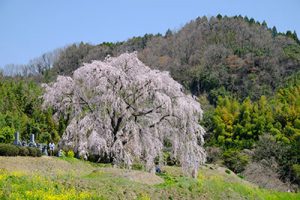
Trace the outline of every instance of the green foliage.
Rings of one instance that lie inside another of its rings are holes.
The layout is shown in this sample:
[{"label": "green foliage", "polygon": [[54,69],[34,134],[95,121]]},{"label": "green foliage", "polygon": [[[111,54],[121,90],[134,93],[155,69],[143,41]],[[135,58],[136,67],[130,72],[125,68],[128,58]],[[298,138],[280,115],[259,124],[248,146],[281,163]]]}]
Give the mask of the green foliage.
[{"label": "green foliage", "polygon": [[239,174],[237,174],[238,177],[242,179],[246,178],[242,175],[240,174]]},{"label": "green foliage", "polygon": [[256,162],[263,162],[265,167],[267,167],[279,174],[280,178],[281,176],[283,180],[288,180],[293,182],[297,177],[297,173],[294,173],[294,166],[298,165],[300,160],[299,147],[300,142],[294,141],[290,143],[285,143],[280,141],[276,141],[276,137],[269,135],[263,135],[259,140],[256,145],[254,152],[253,159]]},{"label": "green foliage", "polygon": [[0,143],[0,156],[17,156],[19,154],[19,150],[17,146],[9,144],[6,144]]},{"label": "green foliage", "polygon": [[167,151],[164,151],[163,154],[163,160],[162,160],[165,165],[171,166],[178,165],[179,161],[175,158],[171,156],[171,152]]},{"label": "green foliage", "polygon": [[66,156],[66,157],[70,158],[74,158],[75,154],[74,155],[74,151],[71,150],[67,151]]},{"label": "green foliage", "polygon": [[204,116],[204,122],[213,132],[213,138],[210,139],[210,143],[222,146],[228,148],[237,148],[241,149],[246,148],[252,148],[253,144],[257,141],[259,137],[265,133],[271,133],[277,141],[281,141],[285,143],[289,143],[295,140],[295,139],[300,133],[300,86],[295,86],[282,89],[280,89],[274,97],[268,99],[264,96],[261,96],[259,100],[252,102],[249,98],[241,102],[233,98],[227,96],[218,98],[217,105],[213,113]]},{"label": "green foliage", "polygon": [[208,98],[211,104],[216,105],[217,102],[219,97],[223,97],[230,96],[230,92],[226,91],[225,87],[223,86],[221,86],[221,87],[213,89],[209,92],[209,94]]},{"label": "green foliage", "polygon": [[296,181],[300,182],[300,164],[294,164],[292,167],[292,168]]},{"label": "green foliage", "polygon": [[283,157],[286,152],[284,150],[284,145],[281,143],[276,141],[276,140],[274,136],[265,134],[266,135],[261,136],[259,140],[256,144],[253,158],[255,161],[259,161],[265,159],[275,159]]},{"label": "green foliage", "polygon": [[292,59],[300,61],[300,46],[295,44],[291,45],[290,45],[284,48],[284,52],[285,54],[288,58],[292,58]]},{"label": "green foliage", "polygon": [[41,157],[42,155],[42,153],[40,149],[33,147],[20,147],[10,144],[8,144],[0,143],[0,156],[24,156]]},{"label": "green foliage", "polygon": [[[51,156],[58,156],[59,149],[57,148],[55,148],[53,152],[53,155]],[[50,155],[50,152],[47,153]],[[63,156],[65,155],[64,153]]]},{"label": "green foliage", "polygon": [[286,33],[286,36],[293,39],[294,40],[299,44],[300,42],[297,36],[297,34],[294,30],[293,34],[289,29]]},{"label": "green foliage", "polygon": [[53,199],[80,200],[97,199],[101,200],[101,197],[97,198],[92,198],[91,194],[87,192],[81,192],[75,189],[74,186],[67,186],[57,180],[51,179],[49,177],[37,175],[36,174],[30,175],[26,175],[25,173],[21,173],[15,172],[11,173],[0,171],[0,199],[6,200],[11,199],[9,200],[26,199],[30,200],[41,199]]},{"label": "green foliage", "polygon": [[[170,71],[174,79],[181,83],[195,95],[206,93],[209,101],[215,108],[207,106],[202,123],[208,132],[205,145],[212,146],[218,146],[219,151],[209,159],[213,162],[219,158],[220,151],[224,151],[223,157],[225,164],[239,172],[246,160],[239,150],[246,148],[256,148],[255,159],[261,160],[272,156],[280,166],[282,176],[296,174],[293,167],[300,163],[300,75],[299,71],[300,53],[299,40],[296,33],[289,31],[285,34],[278,33],[276,27],[269,29],[265,22],[260,23],[251,18],[239,16],[229,17],[220,15],[216,17],[200,17],[185,25],[181,30],[174,32],[168,30],[165,36],[148,34],[142,37],[133,37],[127,41],[114,43],[105,43],[94,45],[83,43],[71,45],[63,51],[53,68],[44,72],[44,81],[52,81],[57,74],[69,75],[84,62],[89,62],[93,60],[103,60],[108,54],[113,56],[126,51],[139,51],[139,58],[149,66]],[[29,139],[30,134],[34,133],[38,142],[46,143],[53,139],[56,143],[62,135],[69,121],[67,114],[58,116],[58,123],[54,122],[51,109],[45,112],[41,110],[41,98],[42,90],[36,83],[18,78],[8,79],[0,76],[0,143],[11,143],[13,139],[13,132],[19,131],[22,139]],[[165,151],[164,160],[168,165],[174,165],[178,162],[171,158],[169,154]],[[268,142],[263,143],[259,138],[266,133],[272,135]],[[91,155],[89,159],[95,161],[99,161],[99,157]],[[20,154],[27,155],[26,150],[20,148]],[[285,88],[278,89],[281,85]]]},{"label": "green foliage", "polygon": [[277,36],[278,32],[276,27],[274,25],[272,29],[271,28],[272,34],[273,37]]},{"label": "green foliage", "polygon": [[31,147],[27,147],[29,152],[29,156],[36,157],[37,157],[38,154],[37,149],[38,148]]},{"label": "green foliage", "polygon": [[52,111],[50,110],[44,112],[41,108],[42,100],[40,97],[42,93],[42,90],[39,85],[33,82],[34,81],[6,78],[0,77],[0,142],[11,143],[14,139],[13,135],[15,131],[20,131],[21,140],[29,140],[31,134],[36,134],[36,140],[41,143],[48,142],[52,139],[56,142],[59,140],[59,136],[57,132],[58,127],[52,118]]},{"label": "green foliage", "polygon": [[[224,151],[222,159],[224,164],[229,168],[236,172],[241,172],[249,160],[242,154],[238,152],[243,149],[254,149],[253,161],[258,162],[263,162],[265,166],[271,169],[280,176],[283,181],[289,181],[293,182],[298,179],[293,167],[300,164],[300,84],[298,80],[292,81],[290,80],[288,85],[284,88],[278,90],[274,96],[268,98],[262,95],[258,101],[252,101],[248,98],[241,102],[234,98],[226,96],[224,97],[219,96],[216,107],[213,111],[211,110],[206,114],[204,114],[204,119],[202,123],[207,127],[210,134],[206,139],[207,145],[212,147],[217,146]],[[211,159],[209,154],[209,160]]]},{"label": "green foliage", "polygon": [[[182,84],[194,94],[198,95],[204,92],[209,94],[213,90],[218,90],[221,86],[243,100],[248,97],[252,100],[258,100],[260,96],[273,94],[277,88],[281,86],[281,81],[292,74],[299,72],[299,41],[295,32],[288,31],[286,34],[278,34],[276,27],[269,28],[266,22],[259,22],[252,18],[240,16],[229,17],[219,14],[215,17],[207,18],[206,16],[197,18],[188,23],[179,30],[175,32],[168,30],[164,36],[157,34],[158,35],[147,34],[141,37],[135,37],[131,38],[126,41],[113,43],[108,42],[96,45],[91,45],[86,43],[74,44],[64,49],[60,55],[58,60],[54,63],[54,67],[44,74],[46,80],[53,80],[56,75],[69,75],[84,62],[90,62],[93,60],[102,60],[108,55],[115,56],[123,52],[127,52],[138,51],[140,59],[152,68],[170,71],[173,78]],[[214,93],[213,91],[211,97],[216,97]]]},{"label": "green foliage", "polygon": [[224,165],[228,167],[230,169],[236,173],[238,173],[242,172],[245,168],[249,161],[249,157],[248,156],[243,154],[236,150],[231,149],[226,151],[223,154],[223,161]]},{"label": "green foliage", "polygon": [[11,143],[14,139],[14,137],[15,129],[8,126],[4,127],[0,130],[0,143]]},{"label": "green foliage", "polygon": [[132,164],[132,169],[135,170],[144,170],[145,169],[144,164],[137,162],[136,162]]},{"label": "green foliage", "polygon": [[207,163],[219,163],[220,159],[221,161],[222,156],[222,152],[220,148],[218,147],[213,147],[209,146],[205,148],[207,156]]},{"label": "green foliage", "polygon": [[69,153],[63,150],[60,150],[56,149],[57,151],[54,150],[53,156],[57,156],[63,158],[63,159],[66,158],[71,159],[71,157],[67,157],[68,154]]},{"label": "green foliage", "polygon": [[19,156],[29,156],[29,151],[27,147],[19,147]]},{"label": "green foliage", "polygon": [[39,136],[39,141],[42,143],[46,143],[52,140],[50,139],[52,138],[50,133],[46,132],[42,132]]},{"label": "green foliage", "polygon": [[38,148],[36,148],[36,155],[37,157],[41,157],[42,155],[42,151]]},{"label": "green foliage", "polygon": [[[53,158],[49,159],[33,159],[37,162],[32,162],[32,165],[26,166],[23,171],[33,169],[37,173],[29,174],[22,171],[15,172],[9,172],[5,170],[0,170],[0,199],[8,199],[12,200],[23,199],[33,200],[38,199],[66,199],[70,200],[83,199],[138,199],[136,198],[145,199],[270,199],[274,200],[285,199],[299,199],[299,193],[278,192],[276,191],[263,189],[248,183],[233,174],[228,175],[219,170],[212,170],[208,168],[199,168],[200,174],[196,179],[184,176],[177,167],[166,167],[165,172],[159,175],[163,179],[163,183],[154,185],[146,184],[147,180],[137,178],[149,177],[158,178],[147,173],[116,169],[109,167],[104,168],[90,165],[90,163],[78,160],[75,162],[69,162],[65,160]],[[71,166],[72,170],[66,170],[48,169],[49,163],[54,164],[59,169],[64,166]],[[39,166],[42,162],[44,167]],[[140,181],[131,181],[136,179]]]}]

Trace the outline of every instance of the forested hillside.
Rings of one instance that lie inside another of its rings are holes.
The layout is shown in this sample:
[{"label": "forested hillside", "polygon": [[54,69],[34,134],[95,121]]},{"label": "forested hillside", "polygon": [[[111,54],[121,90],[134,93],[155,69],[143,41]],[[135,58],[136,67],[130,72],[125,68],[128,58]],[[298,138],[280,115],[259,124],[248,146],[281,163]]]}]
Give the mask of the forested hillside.
[{"label": "forested hillside", "polygon": [[165,35],[149,35],[147,34],[142,37],[134,37],[125,42],[111,43],[103,43],[95,46],[83,43],[66,48],[62,53],[51,71],[52,75],[61,74],[68,75],[77,68],[84,62],[89,62],[93,60],[103,60],[107,55],[116,56],[123,52],[139,51],[139,57],[146,65],[163,70],[171,71],[173,78],[181,83],[194,94],[198,95],[204,92],[208,92],[212,99],[219,94],[228,92],[234,94],[238,97],[244,99],[249,96],[252,99],[259,99],[261,95],[271,95],[281,84],[286,78],[299,70],[300,56],[300,50],[299,41],[296,34],[289,31],[286,34],[278,33],[275,26],[271,30],[265,22],[261,23],[257,22],[253,19],[239,16],[233,17],[225,17],[219,16],[210,18],[200,17],[190,22],[180,29],[174,31],[168,30]]},{"label": "forested hillside", "polygon": [[204,119],[200,122],[205,128],[207,133],[205,139],[208,156],[208,162],[221,164],[226,166],[246,179],[265,187],[284,191],[291,190],[299,190],[300,178],[300,42],[295,32],[288,31],[284,33],[277,32],[276,27],[270,27],[264,22],[258,22],[251,18],[239,16],[230,17],[218,15],[210,18],[204,16],[191,21],[178,30],[169,30],[164,34],[147,34],[141,37],[134,37],[122,42],[111,43],[107,42],[96,45],[85,43],[74,44],[55,52],[55,56],[50,58],[49,54],[24,67],[20,77],[9,78],[1,76],[0,117],[0,142],[11,142],[13,132],[18,130],[25,139],[31,133],[36,133],[38,141],[45,142],[52,140],[58,141],[62,135],[69,122],[68,116],[61,117],[55,122],[51,117],[55,110],[50,109],[46,111],[41,110],[42,99],[38,98],[43,94],[39,83],[54,81],[58,75],[71,76],[74,71],[85,63],[89,63],[95,60],[102,60],[108,56],[117,56],[125,52],[137,51],[139,59],[149,66],[153,68],[170,72],[173,78],[185,86],[186,92],[198,97],[204,111]]}]

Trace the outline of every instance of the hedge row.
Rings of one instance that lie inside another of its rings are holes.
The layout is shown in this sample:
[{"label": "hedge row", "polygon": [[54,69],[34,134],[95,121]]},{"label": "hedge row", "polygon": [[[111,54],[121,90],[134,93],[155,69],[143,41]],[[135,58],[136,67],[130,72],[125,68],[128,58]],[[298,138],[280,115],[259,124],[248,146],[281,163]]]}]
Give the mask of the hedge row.
[{"label": "hedge row", "polygon": [[20,147],[10,144],[8,144],[0,143],[0,156],[27,156],[38,157],[42,156],[42,153],[40,149],[32,147]]}]

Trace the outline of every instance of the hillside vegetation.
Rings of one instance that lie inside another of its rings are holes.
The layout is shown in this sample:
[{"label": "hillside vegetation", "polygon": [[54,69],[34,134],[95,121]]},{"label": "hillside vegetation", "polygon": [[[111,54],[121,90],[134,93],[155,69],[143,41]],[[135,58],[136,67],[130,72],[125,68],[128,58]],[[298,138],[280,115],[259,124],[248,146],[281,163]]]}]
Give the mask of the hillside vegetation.
[{"label": "hillside vegetation", "polygon": [[4,157],[0,157],[0,198],[13,200],[18,199],[57,199],[61,200],[66,199],[149,199],[252,199],[299,199],[299,194],[275,192],[259,188],[243,180],[231,172],[217,166],[202,167],[199,175],[197,179],[188,178],[182,175],[181,170],[175,167],[166,167],[162,170],[166,172],[158,176],[141,171],[117,169],[89,163],[74,159],[63,159],[46,157],[36,158],[24,158],[18,157],[12,158]]},{"label": "hillside vegetation", "polygon": [[54,121],[52,117],[52,110],[50,109],[43,112],[41,108],[42,100],[40,97],[42,94],[42,88],[36,82],[20,78],[9,78],[0,76],[0,143],[12,143],[14,139],[14,134],[17,130],[21,136],[20,140],[29,140],[31,134],[35,134],[37,140],[41,143],[46,143],[51,140],[58,141],[64,129],[63,125],[65,120],[61,119],[62,123]]},{"label": "hillside vegetation", "polygon": [[48,74],[57,75],[55,74],[68,75],[85,62],[90,62],[93,60],[103,60],[107,55],[116,56],[124,52],[138,51],[140,59],[147,65],[154,68],[171,71],[173,78],[181,83],[194,94],[198,95],[204,92],[213,95],[223,87],[227,91],[234,94],[243,99],[249,96],[252,99],[257,99],[262,95],[268,95],[273,94],[274,90],[280,86],[284,79],[296,72],[299,71],[300,53],[299,41],[296,34],[289,31],[286,34],[278,33],[275,27],[269,29],[265,22],[260,23],[246,17],[237,16],[233,17],[224,17],[220,16],[208,18],[204,16],[191,21],[178,30],[173,31],[168,30],[165,35],[155,35],[147,34],[142,37],[134,37],[125,42],[111,43],[104,43],[97,45],[93,45],[82,43],[68,47],[60,55],[59,59],[55,62],[53,67]]},{"label": "hillside vegetation", "polygon": [[[251,18],[239,16],[230,17],[218,15],[210,18],[203,16],[191,21],[177,30],[167,30],[165,34],[150,34],[131,38],[126,41],[113,43],[109,42],[93,45],[81,42],[42,56],[25,66],[22,73],[13,77],[0,76],[0,143],[12,143],[14,131],[20,131],[22,139],[28,139],[31,132],[35,134],[38,142],[59,141],[70,123],[71,116],[66,112],[55,116],[55,121],[52,117],[58,110],[53,107],[43,111],[41,106],[43,101],[40,97],[44,93],[39,83],[47,83],[55,81],[58,75],[72,76],[75,70],[85,63],[90,63],[94,60],[102,60],[109,55],[117,56],[125,52],[137,51],[139,59],[152,68],[170,71],[172,78],[182,84],[185,88],[185,93],[189,93],[197,97],[204,112],[204,117],[200,123],[206,130],[205,143],[208,163],[219,164],[224,166],[248,180],[262,187],[285,191],[289,190],[294,192],[299,191],[300,177],[300,43],[296,33],[289,31],[282,33],[277,32],[276,27],[270,27],[264,22],[258,22]],[[166,151],[164,163],[175,165],[179,164]],[[275,195],[283,193],[271,193]]]}]

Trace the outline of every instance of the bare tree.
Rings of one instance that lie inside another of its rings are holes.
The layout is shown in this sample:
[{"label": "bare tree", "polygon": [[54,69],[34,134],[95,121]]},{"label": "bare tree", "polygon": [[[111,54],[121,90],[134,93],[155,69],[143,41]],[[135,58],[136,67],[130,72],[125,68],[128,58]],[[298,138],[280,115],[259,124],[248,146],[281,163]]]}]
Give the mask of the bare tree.
[{"label": "bare tree", "polygon": [[59,48],[52,51],[51,52],[45,53],[42,55],[29,61],[29,62],[24,69],[23,72],[25,76],[28,75],[37,75],[37,74],[41,75],[47,70],[48,70],[53,67],[54,64],[58,59],[60,55],[63,51],[65,49],[61,48]]},{"label": "bare tree", "polygon": [[204,142],[204,129],[199,125],[199,121],[202,116],[202,111],[199,103],[191,96],[183,93],[183,87],[171,78],[168,72],[161,72],[157,70],[152,70],[141,62],[137,57],[136,53],[125,53],[116,58],[106,58],[103,62],[95,61],[80,68],[75,71],[73,77],[59,76],[55,82],[45,86],[45,92],[43,96],[45,108],[52,106],[56,111],[55,118],[61,114],[69,115],[71,120],[60,142],[60,146],[72,148],[82,157],[87,157],[91,155],[99,155],[99,160],[110,157],[115,165],[124,165],[130,168],[134,161],[142,161],[148,171],[153,171],[156,159],[162,161],[163,155],[164,141],[169,140],[172,145],[171,155],[179,160],[185,172],[196,177],[199,165],[205,162],[206,155],[202,146]]},{"label": "bare tree", "polygon": [[24,65],[12,64],[8,64],[4,66],[3,69],[3,74],[6,76],[15,76],[22,75],[23,69],[26,66]]}]

